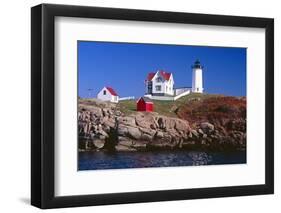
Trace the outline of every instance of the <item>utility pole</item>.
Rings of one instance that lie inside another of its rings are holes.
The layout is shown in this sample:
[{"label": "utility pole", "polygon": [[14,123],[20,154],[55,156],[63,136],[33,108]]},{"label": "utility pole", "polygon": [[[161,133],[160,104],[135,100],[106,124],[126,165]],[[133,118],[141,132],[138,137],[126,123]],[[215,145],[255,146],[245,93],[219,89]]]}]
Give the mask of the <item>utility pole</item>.
[{"label": "utility pole", "polygon": [[88,90],[88,98],[91,98],[92,96],[92,91],[94,90],[90,88],[86,90]]}]

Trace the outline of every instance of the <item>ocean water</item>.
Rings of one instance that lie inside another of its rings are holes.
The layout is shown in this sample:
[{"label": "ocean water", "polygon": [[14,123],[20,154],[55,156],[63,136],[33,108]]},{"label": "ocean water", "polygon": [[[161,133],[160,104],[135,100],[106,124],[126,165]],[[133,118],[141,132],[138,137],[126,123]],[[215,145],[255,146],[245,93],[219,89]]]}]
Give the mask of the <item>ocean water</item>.
[{"label": "ocean water", "polygon": [[78,170],[90,170],[113,169],[138,168],[157,167],[189,166],[211,165],[234,164],[246,164],[246,151],[241,151],[222,153],[212,153],[192,151],[178,151],[136,152],[118,152],[112,153],[100,151],[98,152],[79,152],[78,159]]}]

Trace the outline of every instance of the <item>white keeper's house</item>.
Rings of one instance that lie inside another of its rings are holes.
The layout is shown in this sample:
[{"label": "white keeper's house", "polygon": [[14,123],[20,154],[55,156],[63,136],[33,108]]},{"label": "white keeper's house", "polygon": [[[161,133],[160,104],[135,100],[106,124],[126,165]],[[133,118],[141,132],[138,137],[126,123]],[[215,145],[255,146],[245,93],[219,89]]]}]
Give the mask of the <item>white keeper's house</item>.
[{"label": "white keeper's house", "polygon": [[119,99],[119,96],[118,95],[112,87],[105,86],[105,87],[101,89],[99,93],[97,94],[97,98],[104,101],[109,101],[114,103],[118,103]]},{"label": "white keeper's house", "polygon": [[147,77],[145,81],[145,97],[156,100],[176,100],[181,97],[185,96],[192,92],[195,93],[203,93],[203,66],[201,65],[199,60],[196,60],[193,66],[192,67],[192,87],[187,87],[175,88],[174,86],[175,82],[174,81],[173,74],[169,72],[167,72],[163,70],[159,70],[155,72],[148,73]]},{"label": "white keeper's house", "polygon": [[173,96],[174,94],[174,89],[173,91],[174,86],[174,82],[172,73],[169,73],[162,70],[160,70],[155,73],[149,73],[146,80],[146,94],[150,94],[156,96]]}]

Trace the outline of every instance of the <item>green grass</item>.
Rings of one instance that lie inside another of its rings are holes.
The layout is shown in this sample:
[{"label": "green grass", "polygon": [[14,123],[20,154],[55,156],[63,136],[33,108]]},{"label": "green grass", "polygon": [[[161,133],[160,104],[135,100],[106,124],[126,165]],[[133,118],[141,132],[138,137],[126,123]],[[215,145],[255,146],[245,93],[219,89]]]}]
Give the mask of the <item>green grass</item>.
[{"label": "green grass", "polygon": [[[177,117],[177,116],[176,112],[179,107],[183,105],[188,104],[189,101],[200,101],[207,98],[220,96],[220,95],[200,94],[190,93],[192,94],[190,94],[179,99],[175,101],[166,101],[152,100],[154,104],[154,112],[156,112],[162,115],[170,116],[173,117]],[[123,101],[119,101],[118,105],[117,106],[121,112],[122,111],[125,115],[129,115],[135,112],[136,112],[136,101],[134,100],[125,100]]]},{"label": "green grass", "polygon": [[136,101],[134,100],[122,100],[124,101],[119,101],[118,105],[117,103],[117,108],[126,115],[129,115],[133,113],[134,112],[136,112]]}]

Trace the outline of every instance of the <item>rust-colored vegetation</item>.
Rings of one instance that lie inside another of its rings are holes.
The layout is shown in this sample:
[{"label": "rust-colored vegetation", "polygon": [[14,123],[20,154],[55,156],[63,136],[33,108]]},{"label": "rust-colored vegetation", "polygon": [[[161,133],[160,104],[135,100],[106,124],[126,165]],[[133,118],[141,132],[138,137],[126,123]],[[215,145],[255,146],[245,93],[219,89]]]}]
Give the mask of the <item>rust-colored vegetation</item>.
[{"label": "rust-colored vegetation", "polygon": [[223,125],[227,122],[223,121],[238,119],[246,119],[246,97],[239,98],[235,97],[227,97],[219,96],[217,97],[213,97],[207,98],[200,100],[191,100],[182,105],[178,108],[176,112],[179,118],[188,120],[190,123],[195,125],[201,122],[207,121],[211,123]]}]

